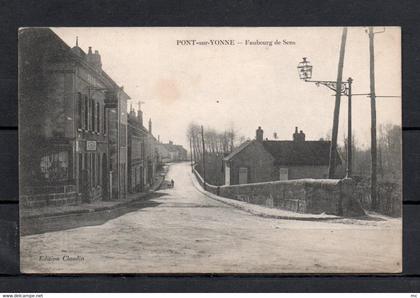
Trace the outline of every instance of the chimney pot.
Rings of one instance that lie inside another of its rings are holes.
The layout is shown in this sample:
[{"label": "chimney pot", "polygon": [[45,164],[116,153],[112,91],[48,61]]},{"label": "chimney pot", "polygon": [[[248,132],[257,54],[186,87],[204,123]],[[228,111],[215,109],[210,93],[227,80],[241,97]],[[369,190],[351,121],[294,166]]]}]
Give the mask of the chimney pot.
[{"label": "chimney pot", "polygon": [[256,131],[256,140],[262,142],[263,140],[263,129],[262,131],[261,127],[260,125]]},{"label": "chimney pot", "polygon": [[149,133],[152,134],[152,121],[150,117],[149,119],[149,124],[148,122],[149,129]]},{"label": "chimney pot", "polygon": [[296,126],[295,133],[293,135],[293,141],[304,142],[305,140],[305,133],[304,135],[303,130],[300,130],[298,134],[298,131]]}]

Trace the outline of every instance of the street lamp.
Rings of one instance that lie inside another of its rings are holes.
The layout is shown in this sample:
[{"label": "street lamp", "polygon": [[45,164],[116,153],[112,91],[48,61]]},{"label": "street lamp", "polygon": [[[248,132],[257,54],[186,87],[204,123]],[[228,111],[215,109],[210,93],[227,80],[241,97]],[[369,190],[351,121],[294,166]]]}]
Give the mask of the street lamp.
[{"label": "street lamp", "polygon": [[306,81],[311,79],[312,75],[312,69],[313,67],[307,59],[306,57],[303,57],[303,61],[298,64],[297,69],[298,67],[298,72],[300,79],[301,79]]},{"label": "street lamp", "polygon": [[306,82],[310,82],[314,83],[318,86],[323,85],[337,93],[348,96],[348,130],[347,153],[347,162],[346,177],[349,178],[352,173],[352,110],[352,78],[348,78],[347,82],[341,82],[341,86],[337,86],[337,81],[325,81],[311,80],[312,76],[312,71],[313,67],[306,57],[303,57],[303,60],[297,66],[298,70],[299,78]]}]

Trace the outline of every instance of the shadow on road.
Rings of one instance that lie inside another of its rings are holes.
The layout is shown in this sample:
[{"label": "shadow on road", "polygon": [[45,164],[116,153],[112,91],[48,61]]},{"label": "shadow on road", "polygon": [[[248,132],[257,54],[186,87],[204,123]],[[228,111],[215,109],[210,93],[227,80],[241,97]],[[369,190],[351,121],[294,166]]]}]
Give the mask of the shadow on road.
[{"label": "shadow on road", "polygon": [[31,218],[21,218],[21,235],[24,236],[71,229],[86,226],[91,226],[102,225],[108,221],[119,217],[128,213],[134,212],[144,208],[159,206],[161,203],[154,201],[154,199],[167,195],[166,193],[159,192],[155,192],[149,194],[145,197],[129,202],[120,205],[112,208],[101,210],[93,210],[89,212],[85,212],[51,216]]}]

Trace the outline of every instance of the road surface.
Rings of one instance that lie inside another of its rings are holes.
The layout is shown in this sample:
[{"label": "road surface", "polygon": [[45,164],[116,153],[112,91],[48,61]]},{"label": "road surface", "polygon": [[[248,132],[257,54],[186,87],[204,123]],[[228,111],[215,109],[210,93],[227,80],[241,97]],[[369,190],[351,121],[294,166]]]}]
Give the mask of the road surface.
[{"label": "road surface", "polygon": [[175,188],[160,190],[147,207],[131,212],[100,225],[76,228],[68,230],[21,237],[21,268],[23,272],[90,273],[275,273],[306,272],[399,272],[400,268],[402,239],[400,219],[392,219],[385,221],[312,222],[274,219],[259,217],[214,200],[197,190],[192,183],[191,171],[188,163],[172,164],[166,179],[175,179]]}]

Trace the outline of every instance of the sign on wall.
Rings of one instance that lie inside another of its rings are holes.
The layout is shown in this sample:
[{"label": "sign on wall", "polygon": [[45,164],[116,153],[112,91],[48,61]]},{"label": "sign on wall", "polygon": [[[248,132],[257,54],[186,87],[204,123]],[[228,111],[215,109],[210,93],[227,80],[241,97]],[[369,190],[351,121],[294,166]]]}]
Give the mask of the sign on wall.
[{"label": "sign on wall", "polygon": [[86,151],[96,151],[96,141],[86,141]]}]

